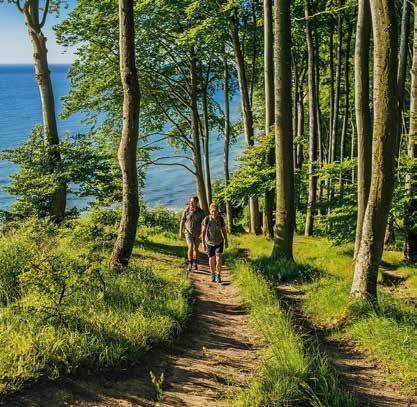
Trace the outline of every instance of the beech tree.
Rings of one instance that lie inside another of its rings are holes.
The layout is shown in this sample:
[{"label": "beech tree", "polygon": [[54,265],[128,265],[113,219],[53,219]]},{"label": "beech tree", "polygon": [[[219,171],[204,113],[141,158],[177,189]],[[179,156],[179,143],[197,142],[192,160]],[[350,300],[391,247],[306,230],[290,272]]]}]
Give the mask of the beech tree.
[{"label": "beech tree", "polygon": [[414,8],[414,28],[413,51],[413,56],[411,72],[411,90],[410,113],[410,124],[407,147],[407,153],[409,160],[409,168],[411,169],[406,176],[407,204],[405,211],[405,222],[406,231],[405,254],[406,259],[412,262],[417,262],[417,230],[416,226],[417,208],[417,194],[415,169],[416,169],[415,161],[417,157],[417,17],[417,4]]},{"label": "beech tree", "polygon": [[367,300],[376,301],[377,297],[377,282],[378,268],[382,257],[385,229],[393,192],[394,180],[395,153],[398,135],[398,95],[397,86],[398,48],[398,32],[396,17],[395,3],[389,0],[370,0],[373,27],[374,47],[374,115],[372,161],[372,175],[368,201],[364,217],[361,239],[355,263],[353,282],[350,296]]},{"label": "beech tree", "polygon": [[317,116],[316,112],[317,108],[315,73],[315,54],[311,24],[311,0],[305,0],[305,30],[307,43],[308,57],[308,85],[309,93],[308,97],[309,101],[309,155],[308,178],[308,197],[305,230],[305,236],[313,236],[313,230],[314,214],[316,201],[317,177],[315,174],[315,165],[317,158],[317,149],[318,129]]},{"label": "beech tree", "polygon": [[[38,84],[41,100],[43,123],[43,134],[45,144],[50,147],[49,162],[46,163],[52,174],[61,161],[59,150],[59,139],[55,106],[54,95],[49,68],[47,52],[47,39],[44,34],[43,31],[49,13],[58,11],[60,6],[61,0],[45,0],[43,7],[38,0],[29,0],[23,1],[17,0],[13,0],[20,12],[23,14],[28,33],[32,46],[36,79]],[[62,221],[65,215],[66,203],[66,184],[61,180],[57,178],[55,190],[51,193],[49,214],[57,222]]]},{"label": "beech tree", "polygon": [[372,142],[372,122],[370,106],[369,73],[369,58],[372,26],[371,25],[371,14],[369,0],[360,0],[358,7],[358,15],[356,35],[355,54],[355,109],[357,132],[357,144],[358,148],[357,155],[358,160],[357,187],[357,199],[358,205],[354,258],[356,258],[359,248],[361,240],[364,215],[368,199],[371,176]]},{"label": "beech tree", "polygon": [[121,168],[123,189],[122,196],[122,213],[117,238],[111,256],[110,263],[113,268],[120,269],[127,267],[134,246],[139,215],[139,200],[137,166],[137,149],[139,128],[140,94],[138,76],[135,58],[135,35],[134,12],[134,0],[119,0],[119,38],[120,60],[120,75],[123,88],[123,111],[122,132],[118,154],[119,163]]},{"label": "beech tree", "polygon": [[273,257],[283,256],[290,260],[294,259],[292,251],[295,218],[293,151],[291,92],[292,79],[291,70],[291,20],[290,3],[286,0],[275,0],[274,41],[274,62],[275,104],[275,135],[276,167],[276,217],[274,239]]}]

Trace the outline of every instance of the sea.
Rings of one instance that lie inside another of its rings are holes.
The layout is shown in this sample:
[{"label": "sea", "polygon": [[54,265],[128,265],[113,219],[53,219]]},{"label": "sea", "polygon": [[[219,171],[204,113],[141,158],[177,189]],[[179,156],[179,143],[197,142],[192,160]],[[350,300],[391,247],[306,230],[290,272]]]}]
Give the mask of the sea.
[{"label": "sea", "polygon": [[[0,150],[16,147],[25,141],[35,126],[42,123],[41,105],[38,87],[35,78],[33,65],[0,65]],[[161,205],[173,210],[177,210],[183,207],[190,196],[196,194],[195,179],[187,170],[180,166],[150,165],[147,171],[145,187],[143,193],[144,199],[148,206]],[[62,97],[68,94],[70,90],[70,84],[67,76],[69,65],[51,65],[50,68],[58,117],[62,109]],[[222,136],[213,132],[209,148],[212,180],[223,177],[223,141]],[[5,209],[11,205],[15,198],[3,190],[8,185],[10,177],[17,169],[16,165],[4,160],[0,160],[0,209]],[[77,113],[65,120],[58,118],[58,128],[61,136],[66,132],[74,134],[81,134],[87,131],[88,127],[82,123],[83,116]],[[81,210],[85,210],[93,198],[80,198],[71,194],[68,198],[68,207],[76,207]],[[231,170],[235,167],[237,158],[243,148],[243,139],[239,139],[231,147],[230,156]],[[161,149],[153,153],[153,159],[163,156],[178,155],[178,152],[173,152],[170,147],[165,144],[161,144]],[[233,95],[231,102],[231,115],[233,119],[239,116],[239,102],[238,95]],[[215,95],[216,102],[222,105],[222,93],[220,88]]]}]

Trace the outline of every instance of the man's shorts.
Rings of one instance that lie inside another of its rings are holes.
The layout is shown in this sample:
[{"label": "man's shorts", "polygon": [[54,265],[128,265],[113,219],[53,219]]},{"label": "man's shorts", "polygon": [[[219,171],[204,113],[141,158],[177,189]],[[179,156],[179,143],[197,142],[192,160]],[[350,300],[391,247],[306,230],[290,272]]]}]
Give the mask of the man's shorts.
[{"label": "man's shorts", "polygon": [[206,245],[208,258],[209,257],[213,257],[213,256],[222,254],[224,249],[224,243],[222,242],[221,244],[217,245]]},{"label": "man's shorts", "polygon": [[187,232],[185,232],[185,237],[186,241],[189,246],[193,246],[195,250],[197,250],[201,242],[200,237],[196,237],[191,234]]}]

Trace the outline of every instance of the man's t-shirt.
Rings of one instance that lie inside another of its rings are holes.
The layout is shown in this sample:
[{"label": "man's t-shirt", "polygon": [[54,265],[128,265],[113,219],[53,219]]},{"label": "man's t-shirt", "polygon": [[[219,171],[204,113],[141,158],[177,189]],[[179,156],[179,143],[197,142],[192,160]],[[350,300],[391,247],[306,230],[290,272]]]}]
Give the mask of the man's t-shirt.
[{"label": "man's t-shirt", "polygon": [[185,221],[185,231],[190,234],[194,237],[199,237],[201,234],[201,225],[204,218],[204,213],[201,208],[197,207],[194,211],[188,206],[184,211],[182,216],[182,220]]},{"label": "man's t-shirt", "polygon": [[223,217],[219,215],[215,220],[211,216],[207,216],[203,221],[203,225],[206,229],[206,244],[211,246],[215,246],[219,245],[223,242],[224,238],[222,232],[222,230],[225,225]]}]

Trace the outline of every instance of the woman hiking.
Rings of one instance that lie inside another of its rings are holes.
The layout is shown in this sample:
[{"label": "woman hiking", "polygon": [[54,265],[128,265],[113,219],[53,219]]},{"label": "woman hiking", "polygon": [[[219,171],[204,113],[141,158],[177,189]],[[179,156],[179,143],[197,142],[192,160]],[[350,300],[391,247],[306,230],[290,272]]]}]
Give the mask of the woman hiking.
[{"label": "woman hiking", "polygon": [[204,218],[202,226],[202,237],[204,250],[206,251],[209,258],[209,263],[211,274],[212,282],[222,283],[221,282],[222,256],[224,249],[228,247],[228,242],[224,219],[219,213],[217,204],[212,203],[209,208],[210,215]]},{"label": "woman hiking", "polygon": [[189,201],[189,206],[185,209],[181,218],[179,229],[179,238],[182,239],[183,231],[184,233],[188,248],[188,270],[197,270],[197,258],[198,250],[201,240],[201,225],[204,218],[204,213],[198,205],[200,199],[196,196],[192,196]]}]

